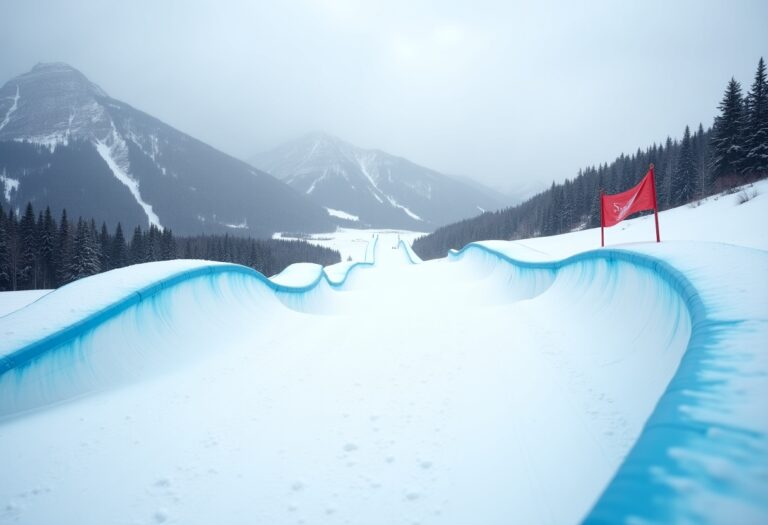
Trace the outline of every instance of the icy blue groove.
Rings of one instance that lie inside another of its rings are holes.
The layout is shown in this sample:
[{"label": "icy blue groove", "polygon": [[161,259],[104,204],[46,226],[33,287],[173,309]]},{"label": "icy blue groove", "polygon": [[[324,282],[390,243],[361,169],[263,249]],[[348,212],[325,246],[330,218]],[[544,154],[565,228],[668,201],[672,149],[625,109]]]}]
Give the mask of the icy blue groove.
[{"label": "icy blue groove", "polygon": [[77,338],[137,304],[179,284],[203,277],[208,277],[221,274],[235,275],[239,274],[254,278],[276,293],[293,294],[305,294],[315,289],[324,281],[333,288],[342,288],[354,270],[363,267],[371,267],[375,265],[375,256],[378,240],[378,236],[373,239],[372,251],[374,262],[356,262],[348,267],[340,281],[332,281],[323,268],[312,282],[301,286],[290,286],[276,283],[254,269],[245,266],[233,264],[220,264],[205,266],[179,272],[144,287],[88,316],[41,339],[18,349],[4,356],[0,356],[0,376],[12,370],[22,368],[47,352]]},{"label": "icy blue groove", "polygon": [[[768,507],[768,502],[764,498],[764,487],[740,492],[738,485],[725,483],[688,467],[670,454],[669,450],[685,450],[693,453],[707,452],[743,467],[758,466],[766,462],[762,451],[768,441],[767,436],[744,429],[725,426],[716,422],[696,420],[682,407],[700,406],[712,408],[721,393],[715,389],[723,383],[722,379],[708,379],[716,368],[713,357],[729,334],[736,330],[748,330],[747,324],[761,320],[717,319],[710,316],[706,305],[697,289],[684,274],[665,261],[646,255],[618,249],[603,249],[581,253],[559,261],[537,262],[520,261],[481,244],[472,243],[457,251],[452,249],[447,257],[458,260],[470,251],[478,251],[518,268],[556,273],[567,266],[603,260],[609,265],[624,262],[650,271],[679,295],[691,318],[691,336],[676,372],[663,392],[637,440],[613,477],[584,519],[585,524],[602,524],[625,523],[631,520],[647,523],[707,523],[709,518],[686,505],[686,495],[679,493],[661,478],[672,476],[681,479],[690,479],[716,493],[735,495],[759,508]],[[718,438],[712,438],[712,431],[718,432]]]},{"label": "icy blue groove", "polygon": [[461,259],[469,250],[478,250],[497,258],[518,268],[524,269],[539,270],[555,273],[566,267],[588,261],[603,260],[609,263],[625,262],[637,267],[648,269],[661,279],[681,296],[689,311],[693,323],[706,321],[706,310],[697,290],[684,274],[665,261],[650,256],[629,251],[614,249],[604,249],[584,252],[561,260],[536,262],[517,260],[501,252],[492,249],[482,244],[470,243],[460,250],[450,250],[448,258]]}]

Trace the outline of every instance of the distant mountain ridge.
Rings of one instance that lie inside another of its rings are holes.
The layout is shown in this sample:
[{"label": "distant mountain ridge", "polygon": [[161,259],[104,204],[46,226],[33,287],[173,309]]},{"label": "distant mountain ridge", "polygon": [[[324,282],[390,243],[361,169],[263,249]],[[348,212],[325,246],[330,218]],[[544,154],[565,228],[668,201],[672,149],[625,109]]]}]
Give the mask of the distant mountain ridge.
[{"label": "distant mountain ridge", "polygon": [[499,208],[508,203],[506,198],[493,190],[418,165],[406,159],[377,150],[359,148],[327,133],[312,133],[249,159],[252,164],[284,181],[326,208],[333,214],[356,217],[358,223],[374,227],[386,227],[422,230],[431,230],[441,225]]},{"label": "distant mountain ridge", "polygon": [[44,63],[9,81],[0,89],[0,203],[18,208],[31,200],[38,209],[49,204],[55,211],[65,207],[73,215],[93,216],[112,224],[120,221],[126,226],[157,224],[183,234],[231,232],[266,237],[275,231],[326,231],[334,229],[336,220],[310,199],[272,177],[177,130],[153,117],[109,96],[74,67],[61,63]]}]

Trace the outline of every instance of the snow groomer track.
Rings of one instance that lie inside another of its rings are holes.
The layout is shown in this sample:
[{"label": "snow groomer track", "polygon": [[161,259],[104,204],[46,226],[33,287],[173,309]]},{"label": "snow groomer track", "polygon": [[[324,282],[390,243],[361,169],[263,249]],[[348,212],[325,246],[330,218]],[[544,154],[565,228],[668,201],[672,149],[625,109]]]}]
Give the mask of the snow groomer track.
[{"label": "snow groomer track", "polygon": [[768,252],[715,243],[675,242],[589,251],[556,262],[517,243],[475,243],[438,261],[423,262],[392,234],[371,241],[366,263],[330,266],[296,265],[270,279],[243,267],[199,261],[155,263],[114,271],[68,285],[0,319],[0,522],[19,523],[482,523],[766,523],[768,509]]}]

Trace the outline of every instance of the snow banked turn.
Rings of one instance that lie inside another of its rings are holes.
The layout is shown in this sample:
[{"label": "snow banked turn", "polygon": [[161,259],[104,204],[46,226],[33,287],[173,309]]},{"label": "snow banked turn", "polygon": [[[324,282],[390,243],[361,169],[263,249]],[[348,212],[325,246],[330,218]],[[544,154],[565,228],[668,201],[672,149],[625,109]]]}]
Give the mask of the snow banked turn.
[{"label": "snow banked turn", "polygon": [[768,273],[768,252],[714,243],[673,242],[591,251],[554,261],[518,243],[475,243],[443,260],[421,263],[406,244],[386,235],[369,247],[376,264],[296,265],[271,279],[239,266],[192,261],[140,265],[75,282],[0,320],[0,363],[0,458],[12,474],[0,479],[0,497],[9,501],[0,515],[26,524],[51,520],[103,523],[118,515],[130,522],[231,523],[521,523],[630,522],[753,523],[768,518],[768,416],[764,410],[767,389],[768,286],[754,276]]},{"label": "snow banked turn", "polygon": [[[310,263],[295,264],[271,279],[248,267],[232,264],[201,260],[176,260],[136,265],[129,270],[119,270],[93,276],[88,280],[74,283],[60,289],[57,294],[45,296],[4,321],[15,328],[5,333],[9,337],[0,344],[0,373],[13,370],[18,372],[36,359],[73,340],[86,337],[89,332],[97,329],[105,322],[169,289],[198,280],[205,281],[220,275],[229,277],[244,276],[264,285],[276,294],[306,294],[325,284],[331,287],[342,287],[353,269],[363,266],[371,266],[372,262],[341,263],[327,271],[319,265]],[[54,316],[56,325],[43,327],[50,333],[39,339],[40,324],[32,321],[43,317],[52,310],[61,310]],[[96,299],[75,309],[66,307],[84,296]],[[114,286],[116,280],[123,286]],[[299,284],[288,284],[297,280]]]}]

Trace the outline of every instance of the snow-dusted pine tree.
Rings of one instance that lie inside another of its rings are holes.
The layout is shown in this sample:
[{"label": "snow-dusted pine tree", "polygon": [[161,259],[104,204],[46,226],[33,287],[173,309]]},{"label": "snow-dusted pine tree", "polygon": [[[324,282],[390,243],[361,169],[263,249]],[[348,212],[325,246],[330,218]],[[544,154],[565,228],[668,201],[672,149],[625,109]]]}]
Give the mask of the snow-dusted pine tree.
[{"label": "snow-dusted pine tree", "polygon": [[42,223],[39,229],[40,243],[40,255],[42,270],[42,283],[43,288],[50,288],[54,286],[55,280],[55,256],[56,225],[51,213],[50,207],[46,207]]},{"label": "snow-dusted pine tree", "polygon": [[698,172],[698,177],[696,185],[698,190],[698,197],[700,198],[707,195],[711,192],[710,161],[709,157],[710,153],[707,142],[707,137],[701,123],[699,123],[698,129],[694,134],[692,140],[694,147],[696,165]]},{"label": "snow-dusted pine tree", "polygon": [[68,269],[66,277],[67,281],[71,281],[99,273],[100,267],[98,244],[98,240],[93,237],[91,229],[81,218],[78,222],[73,242],[73,248],[72,257]]},{"label": "snow-dusted pine tree", "polygon": [[25,212],[19,224],[19,234],[21,242],[20,258],[18,269],[18,285],[20,289],[32,289],[36,288],[36,270],[38,241],[37,230],[34,211],[30,202],[25,208]]},{"label": "snow-dusted pine tree", "polygon": [[746,154],[742,171],[747,174],[768,175],[768,82],[766,76],[766,67],[762,56],[759,61],[754,81],[746,98],[745,106],[746,110],[745,121],[745,140]]},{"label": "snow-dusted pine tree", "polygon": [[11,258],[9,242],[9,236],[6,227],[4,214],[1,207],[0,209],[0,291],[4,291],[11,290]]},{"label": "snow-dusted pine tree", "polygon": [[743,165],[744,153],[743,135],[744,121],[743,100],[740,85],[733,77],[729,82],[719,107],[721,114],[716,117],[713,131],[711,161],[712,174],[715,179],[720,179],[739,174]]},{"label": "snow-dusted pine tree", "polygon": [[57,286],[65,284],[69,282],[68,278],[68,269],[71,262],[72,252],[72,237],[69,228],[69,224],[66,209],[63,209],[57,237],[57,254],[55,258]]},{"label": "snow-dusted pine tree", "polygon": [[689,202],[693,197],[697,190],[697,185],[698,173],[696,167],[696,161],[689,127],[686,125],[676,168],[672,177],[672,206],[677,206]]},{"label": "snow-dusted pine tree", "polygon": [[101,271],[106,271],[111,269],[110,253],[111,245],[111,240],[105,221],[102,224],[100,233],[98,239],[100,254],[100,263]]},{"label": "snow-dusted pine tree", "polygon": [[110,263],[112,268],[121,268],[127,264],[127,249],[125,239],[123,233],[121,224],[118,222],[116,229],[115,234],[110,247]]},{"label": "snow-dusted pine tree", "polygon": [[138,264],[146,261],[145,237],[140,226],[136,226],[134,230],[130,245],[128,260],[128,264]]}]

